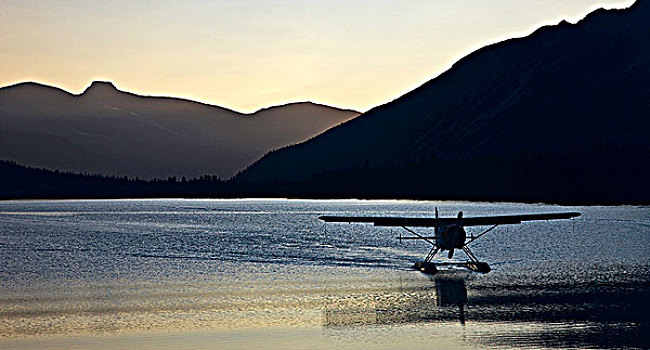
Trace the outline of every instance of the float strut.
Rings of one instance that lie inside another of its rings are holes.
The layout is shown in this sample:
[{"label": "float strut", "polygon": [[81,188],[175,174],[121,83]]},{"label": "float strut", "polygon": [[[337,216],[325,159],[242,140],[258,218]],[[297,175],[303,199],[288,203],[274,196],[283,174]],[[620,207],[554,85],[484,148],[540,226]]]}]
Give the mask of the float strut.
[{"label": "float strut", "polygon": [[436,254],[439,250],[439,248],[435,246],[433,247],[432,247],[429,253],[425,259],[425,262],[430,262],[432,259]]}]

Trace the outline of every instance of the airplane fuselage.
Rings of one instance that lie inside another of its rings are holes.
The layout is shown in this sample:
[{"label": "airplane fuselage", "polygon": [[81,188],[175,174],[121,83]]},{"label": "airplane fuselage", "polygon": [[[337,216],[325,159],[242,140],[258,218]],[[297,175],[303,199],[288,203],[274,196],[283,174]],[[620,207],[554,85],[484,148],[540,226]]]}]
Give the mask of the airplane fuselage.
[{"label": "airplane fuselage", "polygon": [[[473,271],[484,273],[488,273],[491,269],[487,263],[479,261],[467,246],[488,232],[500,225],[509,224],[519,224],[523,221],[532,221],[570,219],[582,215],[578,212],[539,213],[510,215],[484,216],[464,218],[461,210],[455,218],[439,218],[437,207],[434,218],[424,217],[420,218],[412,217],[390,217],[380,216],[376,217],[370,216],[356,217],[352,216],[320,216],[319,218],[325,222],[372,223],[376,226],[402,227],[416,237],[405,238],[423,240],[433,246],[424,260],[415,263],[414,268],[419,271],[432,274],[437,272],[437,266],[450,265],[462,265]],[[456,249],[462,250],[470,260],[463,262],[437,262],[431,261],[439,251],[449,251],[448,258],[452,259]],[[491,224],[491,227],[477,235],[472,235],[468,238],[464,226],[483,226]],[[422,235],[407,227],[435,227],[434,236]]]}]

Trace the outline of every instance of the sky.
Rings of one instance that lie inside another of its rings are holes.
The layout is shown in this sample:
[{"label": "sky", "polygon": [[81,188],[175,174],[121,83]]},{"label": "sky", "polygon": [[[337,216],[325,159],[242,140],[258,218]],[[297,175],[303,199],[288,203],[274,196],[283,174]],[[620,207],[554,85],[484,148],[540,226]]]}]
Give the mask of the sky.
[{"label": "sky", "polygon": [[56,86],[73,93],[80,93],[94,80],[111,80],[119,89],[145,95],[182,97],[245,112],[296,101],[310,101],[363,111],[395,99],[445,71],[457,60],[482,46],[514,37],[526,36],[540,26],[559,23],[563,18],[574,23],[598,7],[619,8],[630,6],[633,0],[368,0],[203,0],[199,1],[89,0],[0,0],[0,87],[26,81],[34,81]]}]

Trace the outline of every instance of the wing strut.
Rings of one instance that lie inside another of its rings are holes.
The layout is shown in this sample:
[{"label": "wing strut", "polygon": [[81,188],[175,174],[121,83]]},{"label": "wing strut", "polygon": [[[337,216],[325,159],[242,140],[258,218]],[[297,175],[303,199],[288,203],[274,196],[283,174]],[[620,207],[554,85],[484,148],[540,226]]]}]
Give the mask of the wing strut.
[{"label": "wing strut", "polygon": [[423,236],[408,228],[404,226],[401,227],[406,230],[429,243],[430,244],[435,247],[436,245],[434,242],[430,241],[428,237]]},{"label": "wing strut", "polygon": [[465,245],[467,245],[471,243],[479,238],[483,235],[487,233],[496,228],[500,224],[495,224],[495,225],[476,236],[471,238],[470,240],[465,243]]},{"label": "wing strut", "polygon": [[[427,242],[432,245],[432,247],[427,256],[425,259],[425,262],[430,262],[437,253],[439,250],[435,243],[430,240],[431,237],[427,237],[423,236],[412,230],[404,226],[402,226],[402,228],[416,236],[420,239],[424,240]],[[401,240],[401,235],[400,238]]]}]

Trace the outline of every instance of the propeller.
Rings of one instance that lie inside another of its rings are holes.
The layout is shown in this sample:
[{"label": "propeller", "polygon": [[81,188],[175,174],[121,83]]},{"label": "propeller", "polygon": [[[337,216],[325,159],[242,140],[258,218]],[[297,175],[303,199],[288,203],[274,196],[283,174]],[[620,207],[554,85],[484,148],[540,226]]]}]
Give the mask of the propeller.
[{"label": "propeller", "polygon": [[[462,228],[462,225],[461,220],[463,216],[463,212],[461,211],[459,211],[457,217],[459,219],[458,222],[458,226]],[[448,258],[451,259],[453,258],[454,253],[454,249],[450,249],[448,254]],[[436,213],[437,214],[437,211],[436,209]],[[436,217],[438,216],[436,215]]]}]

